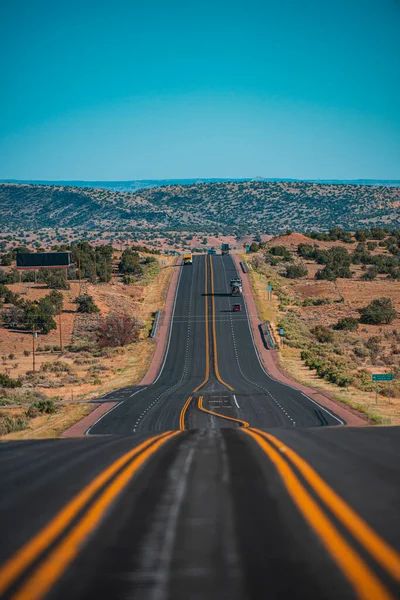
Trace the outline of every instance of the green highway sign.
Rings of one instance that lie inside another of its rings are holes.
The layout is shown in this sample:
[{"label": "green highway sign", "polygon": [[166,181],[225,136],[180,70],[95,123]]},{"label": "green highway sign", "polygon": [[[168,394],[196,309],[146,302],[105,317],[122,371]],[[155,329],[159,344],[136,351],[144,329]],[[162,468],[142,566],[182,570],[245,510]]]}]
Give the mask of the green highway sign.
[{"label": "green highway sign", "polygon": [[372,374],[372,381],[392,381],[393,379],[393,374],[387,373],[385,374]]}]

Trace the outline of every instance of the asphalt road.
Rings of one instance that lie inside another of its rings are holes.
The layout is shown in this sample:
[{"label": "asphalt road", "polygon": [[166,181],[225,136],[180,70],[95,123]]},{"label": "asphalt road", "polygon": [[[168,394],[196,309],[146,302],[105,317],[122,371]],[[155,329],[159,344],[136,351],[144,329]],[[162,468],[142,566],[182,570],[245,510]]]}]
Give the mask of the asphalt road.
[{"label": "asphalt road", "polygon": [[186,411],[184,422],[185,428],[238,427],[239,423],[229,419],[222,419],[198,409],[198,399],[201,394],[204,408],[258,427],[306,427],[343,425],[342,420],[298,391],[271,378],[261,367],[252,338],[244,301],[239,297],[244,311],[238,313],[232,313],[232,303],[236,301],[230,294],[230,279],[238,275],[231,256],[194,257],[192,266],[182,267],[172,321],[170,341],[165,363],[160,376],[154,384],[145,388],[128,387],[109,394],[104,398],[121,403],[89,430],[91,434],[130,434],[138,432],[157,432],[179,428],[182,409],[189,396],[193,398]]},{"label": "asphalt road", "polygon": [[[176,432],[133,454],[147,436],[102,436],[74,439],[0,443],[0,480],[1,484],[0,519],[0,596],[6,598],[77,598],[193,599],[326,598],[395,598],[398,591],[396,580],[400,573],[399,546],[399,428],[326,428],[269,430],[273,441],[266,440],[252,430],[233,428],[214,428]],[[314,477],[294,463],[289,448],[308,461]],[[316,473],[336,491],[327,494]],[[341,507],[335,492],[347,506]]]},{"label": "asphalt road", "polygon": [[278,598],[387,600],[398,597],[400,577],[400,461],[400,427],[348,428],[302,394],[269,378],[258,362],[245,312],[232,314],[227,286],[236,269],[230,257],[213,257],[211,261],[196,257],[193,266],[182,268],[172,323],[169,350],[159,379],[149,388],[126,388],[110,395],[121,403],[93,427],[84,438],[0,443],[0,597],[15,600],[116,598],[146,600],[186,599],[201,600]]}]

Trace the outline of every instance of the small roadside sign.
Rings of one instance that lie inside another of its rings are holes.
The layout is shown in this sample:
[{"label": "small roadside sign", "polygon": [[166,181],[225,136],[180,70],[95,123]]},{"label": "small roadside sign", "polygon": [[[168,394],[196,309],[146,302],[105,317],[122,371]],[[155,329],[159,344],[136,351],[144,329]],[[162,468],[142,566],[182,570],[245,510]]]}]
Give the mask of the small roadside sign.
[{"label": "small roadside sign", "polygon": [[372,381],[392,381],[393,379],[393,374],[389,373],[385,373],[387,374],[372,374]]},{"label": "small roadside sign", "polygon": [[279,330],[279,334],[280,336],[284,336],[285,332],[283,328],[280,328]]},{"label": "small roadside sign", "polygon": [[270,285],[267,286],[267,291],[270,292],[272,291],[272,286]]},{"label": "small roadside sign", "polygon": [[164,264],[165,266],[166,262],[163,258],[162,263],[163,266]]}]

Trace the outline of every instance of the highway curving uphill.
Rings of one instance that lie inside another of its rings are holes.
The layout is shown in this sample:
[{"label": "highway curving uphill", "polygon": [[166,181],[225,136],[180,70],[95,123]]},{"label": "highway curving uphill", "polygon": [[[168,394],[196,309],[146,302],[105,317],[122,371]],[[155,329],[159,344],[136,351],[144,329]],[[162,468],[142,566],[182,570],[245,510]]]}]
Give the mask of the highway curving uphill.
[{"label": "highway curving uphill", "polygon": [[193,266],[186,266],[181,271],[171,325],[169,344],[164,366],[154,384],[144,388],[126,388],[107,395],[106,399],[121,403],[89,430],[91,434],[129,434],[139,432],[160,432],[168,429],[238,427],[248,424],[260,427],[303,427],[344,425],[341,419],[300,392],[271,378],[261,367],[252,337],[245,305],[242,300],[242,312],[233,313],[229,281],[238,274],[231,256],[215,256],[193,257]]},{"label": "highway curving uphill", "polygon": [[233,313],[228,281],[237,274],[230,256],[198,258],[181,270],[165,363],[152,386],[125,388],[108,396],[120,402],[81,438],[0,443],[0,597],[12,600],[122,599],[147,600],[256,600],[264,598],[392,600],[398,596],[400,579],[399,428],[376,427],[348,428],[337,417],[292,388],[271,379],[259,364],[245,311]]}]

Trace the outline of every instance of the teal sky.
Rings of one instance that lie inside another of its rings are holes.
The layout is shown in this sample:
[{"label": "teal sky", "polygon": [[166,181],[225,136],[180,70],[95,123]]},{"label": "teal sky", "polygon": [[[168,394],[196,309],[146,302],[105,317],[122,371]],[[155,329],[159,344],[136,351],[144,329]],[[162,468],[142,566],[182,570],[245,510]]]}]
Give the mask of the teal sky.
[{"label": "teal sky", "polygon": [[367,178],[400,179],[400,0],[362,0],[325,2],[321,0],[228,0],[177,1],[95,0],[45,1],[3,0],[0,19],[1,71],[2,91],[0,95],[0,178],[111,180],[206,177],[277,177],[343,179]]}]

